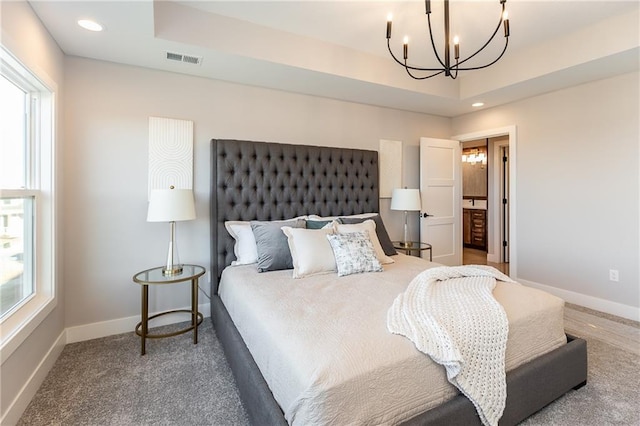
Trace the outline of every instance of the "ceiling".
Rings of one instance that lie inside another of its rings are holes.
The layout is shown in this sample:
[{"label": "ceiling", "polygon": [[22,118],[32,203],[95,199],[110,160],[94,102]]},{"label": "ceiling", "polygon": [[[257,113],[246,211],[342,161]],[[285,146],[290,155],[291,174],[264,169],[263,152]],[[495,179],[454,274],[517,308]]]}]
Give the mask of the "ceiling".
[{"label": "ceiling", "polygon": [[[424,16],[424,2],[363,0],[353,1],[139,1],[29,1],[65,54],[355,102],[451,117],[471,112],[473,102],[482,101],[487,108],[558,89],[639,69],[640,45],[640,1],[511,0],[507,2],[511,32],[508,50],[501,60],[490,68],[463,73],[455,80],[441,76],[419,81],[409,78],[403,68],[394,62],[387,51],[385,35],[387,13],[394,14],[392,48],[402,55],[402,38],[406,33],[410,38],[409,63],[425,66],[432,65]],[[496,27],[500,13],[499,0],[451,1],[452,31],[460,35],[461,56],[480,47]],[[436,29],[436,44],[442,45],[442,1],[434,0],[432,20]],[[78,27],[76,20],[89,17],[106,26],[104,32],[94,33]],[[203,58],[199,65],[167,60],[166,51]],[[498,53],[504,41],[501,29],[493,46],[487,49],[487,58]]]}]

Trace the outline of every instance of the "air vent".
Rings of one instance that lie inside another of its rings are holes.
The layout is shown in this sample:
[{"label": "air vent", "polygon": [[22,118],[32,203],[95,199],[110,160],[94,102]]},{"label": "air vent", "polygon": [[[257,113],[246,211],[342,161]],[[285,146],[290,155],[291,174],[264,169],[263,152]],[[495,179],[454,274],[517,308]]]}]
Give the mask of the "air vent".
[{"label": "air vent", "polygon": [[202,57],[195,56],[177,53],[166,51],[166,59],[169,60],[187,63],[196,65],[200,65],[202,61]]}]

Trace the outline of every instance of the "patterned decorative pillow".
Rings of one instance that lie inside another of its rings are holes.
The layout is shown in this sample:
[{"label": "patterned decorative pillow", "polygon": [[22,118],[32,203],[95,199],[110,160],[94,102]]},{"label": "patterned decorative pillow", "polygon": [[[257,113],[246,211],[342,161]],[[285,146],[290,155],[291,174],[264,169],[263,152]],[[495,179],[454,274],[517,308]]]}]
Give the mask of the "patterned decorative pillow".
[{"label": "patterned decorative pillow", "polygon": [[374,220],[368,219],[363,222],[356,224],[342,224],[336,221],[333,224],[335,232],[341,234],[355,232],[365,232],[368,234],[378,260],[382,264],[394,263],[394,260],[390,257],[386,255],[378,239],[376,232],[376,226]]},{"label": "patterned decorative pillow", "polygon": [[327,235],[328,239],[333,251],[339,276],[344,276],[357,273],[370,272],[379,272],[384,270],[376,255],[371,241],[367,232],[350,232],[352,233]]}]

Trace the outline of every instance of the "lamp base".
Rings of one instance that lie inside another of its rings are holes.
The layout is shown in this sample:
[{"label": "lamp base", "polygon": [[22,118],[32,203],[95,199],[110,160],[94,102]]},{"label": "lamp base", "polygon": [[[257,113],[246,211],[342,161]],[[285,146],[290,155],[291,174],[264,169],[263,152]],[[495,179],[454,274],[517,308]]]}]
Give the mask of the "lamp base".
[{"label": "lamp base", "polygon": [[404,244],[406,247],[409,243],[408,232],[407,213],[409,212],[405,211],[404,214],[405,218],[404,229]]},{"label": "lamp base", "polygon": [[169,276],[178,275],[182,273],[183,267],[179,260],[178,252],[175,243],[175,221],[170,221],[170,239],[167,260],[165,266],[162,270],[162,274],[165,276]]},{"label": "lamp base", "polygon": [[162,274],[166,276],[169,276],[181,274],[183,271],[183,266],[181,265],[175,265],[171,267],[164,267],[162,270]]}]

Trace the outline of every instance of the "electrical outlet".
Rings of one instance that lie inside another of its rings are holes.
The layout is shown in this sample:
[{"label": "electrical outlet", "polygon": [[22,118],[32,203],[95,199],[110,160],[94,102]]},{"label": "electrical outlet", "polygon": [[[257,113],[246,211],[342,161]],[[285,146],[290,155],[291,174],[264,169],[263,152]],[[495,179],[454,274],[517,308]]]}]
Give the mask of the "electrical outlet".
[{"label": "electrical outlet", "polygon": [[609,280],[613,282],[618,282],[619,280],[619,272],[618,270],[610,269],[609,272]]}]

